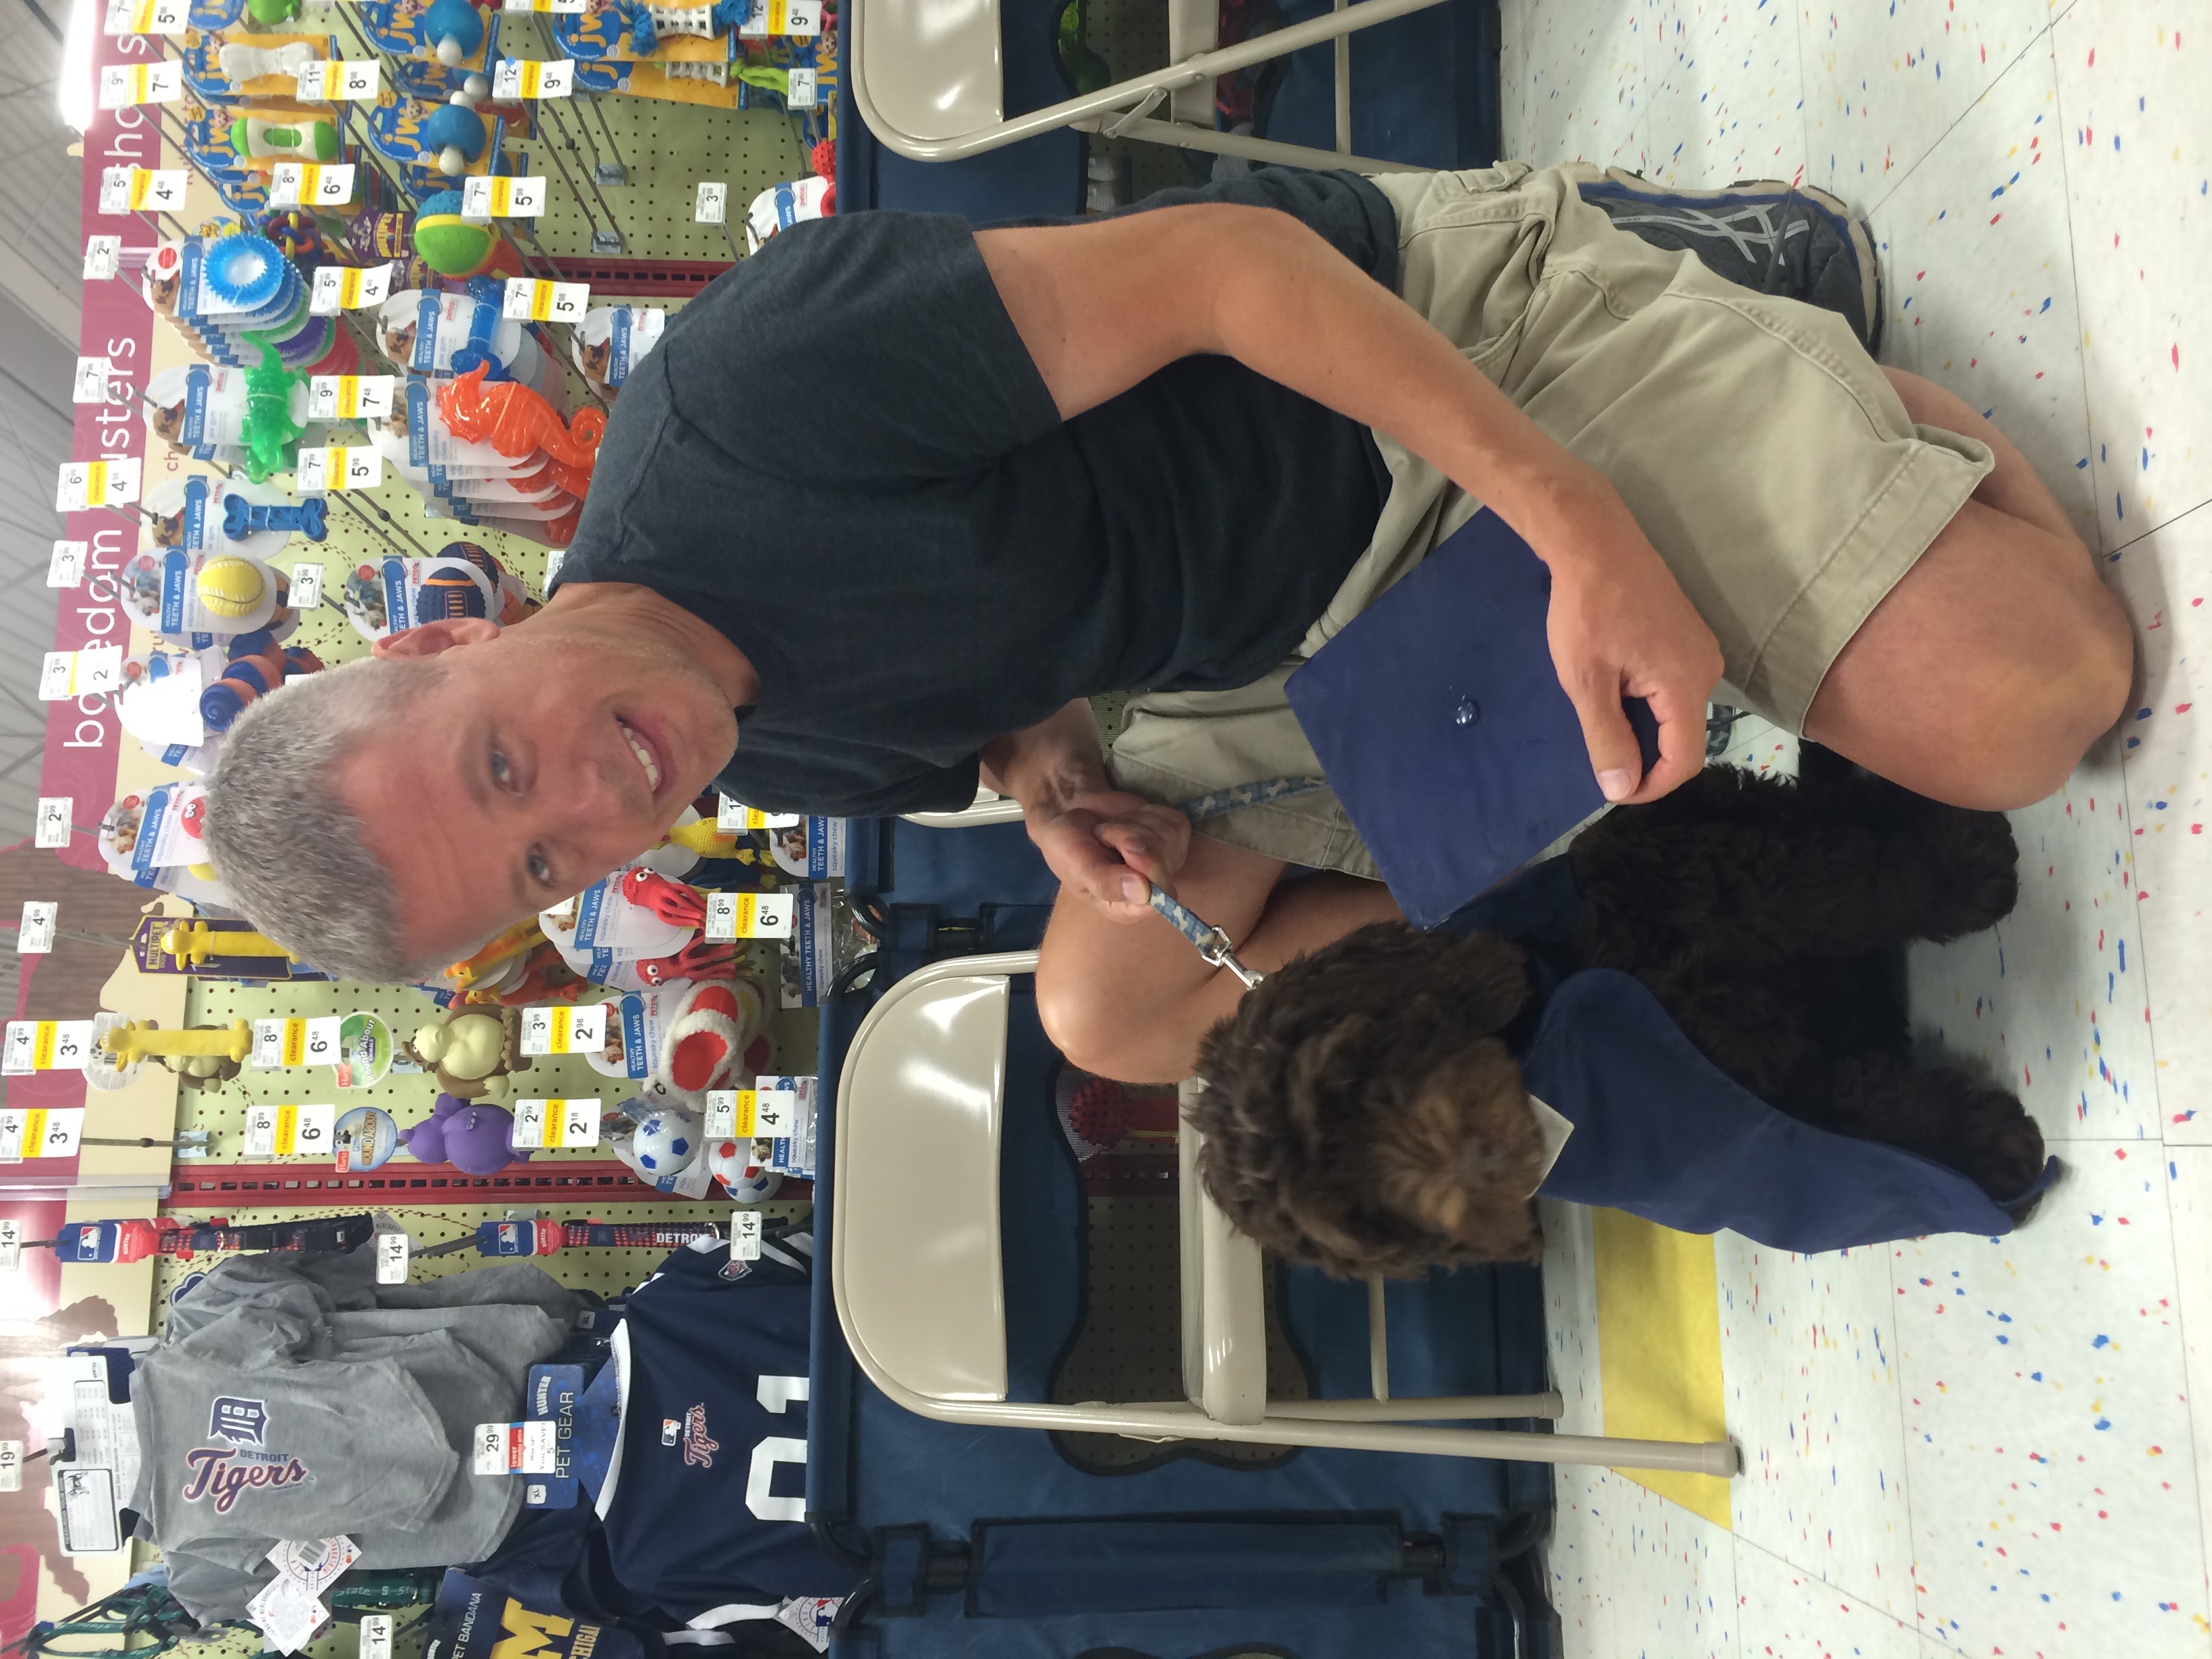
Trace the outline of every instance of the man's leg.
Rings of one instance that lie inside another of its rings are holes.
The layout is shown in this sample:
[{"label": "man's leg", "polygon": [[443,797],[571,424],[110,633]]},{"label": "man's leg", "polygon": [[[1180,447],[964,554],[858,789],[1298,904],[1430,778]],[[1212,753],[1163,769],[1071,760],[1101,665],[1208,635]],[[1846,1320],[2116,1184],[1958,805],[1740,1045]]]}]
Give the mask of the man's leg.
[{"label": "man's leg", "polygon": [[1808,713],[1806,735],[1898,783],[1938,799],[1978,809],[2016,809],[2048,796],[2065,781],[2088,747],[2122,716],[2132,690],[2133,630],[2120,603],[2101,581],[2093,556],[2023,456],[1996,428],[1954,395],[1903,370],[1884,369],[1915,422],[1983,440],[1996,455],[1996,467],[1835,659]]},{"label": "man's leg", "polygon": [[[1040,1016],[1048,1035],[1073,1064],[1126,1082],[1176,1082],[1191,1074],[1200,1040],[1215,1022],[1232,1011],[1244,988],[1232,975],[1210,967],[1174,927],[1156,915],[1127,926],[1106,920],[1086,902],[1062,895],[1042,948],[1037,988]],[[1228,932],[1245,964],[1264,973],[1371,921],[1398,919],[1401,914],[1383,884],[1330,872],[1283,884],[1283,862],[1197,835],[1176,884],[1177,896],[1194,913]]]}]

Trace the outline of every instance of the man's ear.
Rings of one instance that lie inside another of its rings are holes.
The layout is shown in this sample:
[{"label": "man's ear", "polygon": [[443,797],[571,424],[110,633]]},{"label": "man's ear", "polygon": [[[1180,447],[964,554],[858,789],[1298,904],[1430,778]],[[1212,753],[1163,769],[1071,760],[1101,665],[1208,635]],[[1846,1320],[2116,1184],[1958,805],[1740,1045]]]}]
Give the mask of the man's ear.
[{"label": "man's ear", "polygon": [[501,629],[495,623],[480,617],[434,620],[377,639],[372,647],[372,656],[382,659],[418,659],[436,656],[453,648],[485,642],[498,636]]}]

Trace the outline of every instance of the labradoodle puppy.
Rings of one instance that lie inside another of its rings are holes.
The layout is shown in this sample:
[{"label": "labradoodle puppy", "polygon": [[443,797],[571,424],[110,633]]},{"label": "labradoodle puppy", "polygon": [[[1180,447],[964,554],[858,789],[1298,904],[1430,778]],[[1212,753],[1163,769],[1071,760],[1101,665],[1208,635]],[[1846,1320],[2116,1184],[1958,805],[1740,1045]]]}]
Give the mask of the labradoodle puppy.
[{"label": "labradoodle puppy", "polygon": [[1641,980],[1692,1043],[1729,1077],[1784,1113],[1826,1130],[1907,1149],[1966,1174],[2002,1204],[2027,1191],[2045,1160],[2040,1132],[2014,1096],[1956,1069],[1915,1062],[1902,987],[1905,943],[1948,939],[1994,925],[2017,899],[2016,848],[2003,816],[1947,807],[1868,775],[1808,744],[1805,778],[1795,783],[1715,767],[1658,803],[1609,813],[1566,853],[1582,898],[1571,943],[1531,947],[1494,934],[1422,933],[1400,923],[1370,926],[1272,975],[1207,1036],[1197,1070],[1208,1085],[1194,1107],[1207,1190],[1239,1227],[1281,1255],[1343,1274],[1411,1274],[1437,1265],[1535,1259],[1541,1251],[1530,1202],[1544,1152],[1515,1058],[1533,1013],[1527,948],[1540,948],[1554,969],[1617,969]]}]

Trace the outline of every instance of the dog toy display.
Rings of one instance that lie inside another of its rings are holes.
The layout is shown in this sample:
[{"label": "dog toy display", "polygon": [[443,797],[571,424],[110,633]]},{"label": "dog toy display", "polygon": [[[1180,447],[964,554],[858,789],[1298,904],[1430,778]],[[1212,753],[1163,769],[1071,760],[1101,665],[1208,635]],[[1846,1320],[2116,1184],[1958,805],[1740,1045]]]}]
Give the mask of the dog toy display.
[{"label": "dog toy display", "polygon": [[444,1094],[465,1101],[507,1093],[509,1073],[527,1067],[527,1060],[518,1063],[516,1021],[511,1012],[471,1008],[451,1012],[441,1024],[418,1028],[406,1048],[410,1058],[433,1073]]},{"label": "dog toy display", "polygon": [[320,671],[324,665],[313,653],[302,647],[278,647],[264,632],[242,637],[232,644],[230,659],[222,677],[202,691],[199,702],[201,716],[210,732],[227,732],[243,710],[263,696],[297,677]]},{"label": "dog toy display", "polygon": [[724,1235],[715,1224],[701,1222],[613,1224],[544,1219],[515,1219],[480,1222],[472,1235],[414,1253],[418,1260],[472,1250],[486,1257],[532,1257],[552,1255],[565,1249],[676,1249],[702,1239],[720,1239]]},{"label": "dog toy display", "polygon": [[311,497],[297,505],[273,506],[253,502],[239,495],[233,495],[225,499],[222,522],[223,534],[229,539],[240,540],[251,535],[266,532],[304,535],[310,542],[319,543],[327,538],[326,501],[321,497]]},{"label": "dog toy display", "polygon": [[513,1116],[506,1109],[442,1092],[435,1103],[431,1117],[398,1132],[398,1144],[422,1163],[444,1163],[466,1175],[489,1176],[530,1158],[532,1152],[512,1147]]},{"label": "dog toy display", "polygon": [[[2014,847],[2004,817],[1939,805],[1871,777],[1827,775],[1797,786],[1715,768],[1658,803],[1614,811],[1570,847],[1470,908],[1446,934],[1385,924],[1363,929],[1263,980],[1205,1040],[1191,1119],[1204,1138],[1200,1169],[1208,1191],[1235,1223],[1273,1251],[1339,1274],[1407,1273],[1453,1263],[1536,1258],[1532,1193],[1627,1209],[1684,1231],[1732,1227],[1764,1243],[1807,1252],[1951,1230],[2002,1234],[2026,1218],[2056,1172],[2035,1123],[2012,1094],[1965,1071],[1915,1061],[1902,1000],[1902,947],[1909,941],[1951,939],[2002,921],[2017,896]],[[1816,771],[1840,765],[1808,748]]]}]

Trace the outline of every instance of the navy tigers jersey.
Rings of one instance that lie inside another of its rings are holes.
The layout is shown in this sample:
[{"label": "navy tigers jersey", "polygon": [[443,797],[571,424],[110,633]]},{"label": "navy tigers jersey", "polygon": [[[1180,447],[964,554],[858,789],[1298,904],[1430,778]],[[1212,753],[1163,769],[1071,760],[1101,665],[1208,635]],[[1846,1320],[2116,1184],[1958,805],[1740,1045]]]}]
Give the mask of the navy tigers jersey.
[{"label": "navy tigers jersey", "polygon": [[614,1343],[623,1380],[618,1451],[598,1503],[613,1573],[625,1589],[685,1623],[714,1624],[772,1613],[783,1597],[842,1595],[856,1578],[818,1550],[804,1520],[811,1305],[808,1258],[791,1243],[769,1240],[757,1262],[732,1261],[726,1247],[674,1251],[656,1275],[630,1294]]}]

